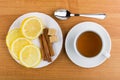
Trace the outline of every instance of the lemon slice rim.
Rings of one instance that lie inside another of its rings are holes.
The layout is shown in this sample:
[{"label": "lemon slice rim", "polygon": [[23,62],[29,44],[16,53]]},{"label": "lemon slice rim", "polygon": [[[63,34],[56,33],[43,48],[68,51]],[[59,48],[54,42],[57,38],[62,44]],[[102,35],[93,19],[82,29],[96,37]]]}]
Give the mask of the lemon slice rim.
[{"label": "lemon slice rim", "polygon": [[[29,39],[21,37],[16,39],[15,39],[11,45],[11,50],[10,48],[11,53],[15,59],[19,60],[19,56],[16,56],[14,51],[13,48],[14,45],[18,40],[23,39],[27,41],[31,44],[33,43],[29,40]],[[19,51],[19,53],[20,53],[20,52]]]},{"label": "lemon slice rim", "polygon": [[[30,16],[32,17],[28,17],[23,20],[20,27],[21,29],[21,31],[24,37],[25,37],[32,40],[38,37],[42,32],[44,27],[43,28],[42,20],[39,18],[35,16]],[[29,36],[28,37],[25,33],[24,27],[25,28],[24,26],[31,20],[33,20],[33,19],[37,20],[40,24],[40,30],[37,34],[37,35],[33,37]]]},{"label": "lemon slice rim", "polygon": [[[34,45],[28,45],[24,46],[20,52],[19,57],[20,61],[22,65],[28,68],[35,68],[41,61],[41,53],[38,47]],[[31,65],[28,65],[24,62],[22,57],[23,53],[22,52],[28,47],[33,47],[37,50],[38,58],[36,62],[30,66]]]}]

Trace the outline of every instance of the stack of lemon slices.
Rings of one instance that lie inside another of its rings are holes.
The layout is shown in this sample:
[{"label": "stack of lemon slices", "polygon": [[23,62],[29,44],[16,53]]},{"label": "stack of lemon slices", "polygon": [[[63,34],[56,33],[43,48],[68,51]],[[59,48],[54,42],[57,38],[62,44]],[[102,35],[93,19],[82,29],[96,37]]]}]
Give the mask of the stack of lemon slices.
[{"label": "stack of lemon slices", "polygon": [[19,61],[20,63],[26,67],[28,67],[33,68],[39,64],[41,60],[41,54],[40,50],[37,46],[32,43],[32,40],[36,39],[41,34],[43,30],[43,26],[40,19],[36,17],[29,17],[25,19],[24,19],[21,24],[20,28],[15,28],[9,31],[6,38],[6,43],[8,48],[10,52],[10,53],[14,59]]}]

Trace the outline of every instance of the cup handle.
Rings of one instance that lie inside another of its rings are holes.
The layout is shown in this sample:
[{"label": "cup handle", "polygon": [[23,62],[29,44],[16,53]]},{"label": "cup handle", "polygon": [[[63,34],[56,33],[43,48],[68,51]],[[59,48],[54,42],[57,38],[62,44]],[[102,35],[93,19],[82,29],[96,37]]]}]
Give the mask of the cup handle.
[{"label": "cup handle", "polygon": [[109,55],[111,54],[106,51],[107,52],[103,54],[106,58],[110,58],[111,55]]}]

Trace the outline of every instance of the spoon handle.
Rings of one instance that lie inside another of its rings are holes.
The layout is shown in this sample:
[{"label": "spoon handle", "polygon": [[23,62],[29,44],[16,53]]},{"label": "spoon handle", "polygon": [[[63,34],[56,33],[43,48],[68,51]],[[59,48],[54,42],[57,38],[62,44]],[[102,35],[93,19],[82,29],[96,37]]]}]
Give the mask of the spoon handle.
[{"label": "spoon handle", "polygon": [[107,14],[101,13],[99,14],[70,14],[70,16],[78,16],[87,17],[99,19],[105,19],[106,15]]}]

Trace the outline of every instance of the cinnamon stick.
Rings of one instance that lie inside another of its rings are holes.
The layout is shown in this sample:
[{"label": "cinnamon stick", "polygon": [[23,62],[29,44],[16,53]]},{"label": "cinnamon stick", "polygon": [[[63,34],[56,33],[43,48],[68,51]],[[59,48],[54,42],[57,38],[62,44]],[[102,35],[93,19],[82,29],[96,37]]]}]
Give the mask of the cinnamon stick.
[{"label": "cinnamon stick", "polygon": [[43,60],[47,60],[46,57],[43,44],[42,35],[39,36],[41,47],[40,48]]},{"label": "cinnamon stick", "polygon": [[45,36],[44,32],[41,36],[42,36],[43,45],[46,56],[48,62],[51,62],[51,57],[49,53],[49,47],[48,49],[47,41],[45,37]]},{"label": "cinnamon stick", "polygon": [[54,51],[52,47],[52,43],[51,45],[50,40],[48,34],[48,28],[45,28],[43,31],[43,33],[45,36],[48,46],[50,54],[50,56],[54,56]]}]

